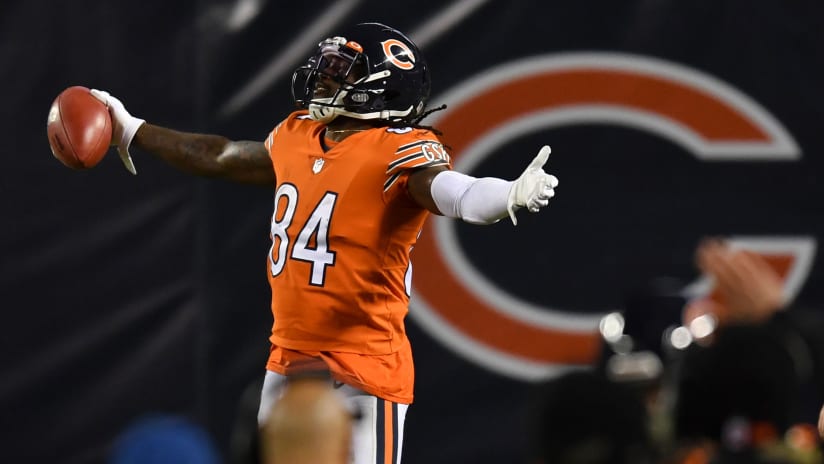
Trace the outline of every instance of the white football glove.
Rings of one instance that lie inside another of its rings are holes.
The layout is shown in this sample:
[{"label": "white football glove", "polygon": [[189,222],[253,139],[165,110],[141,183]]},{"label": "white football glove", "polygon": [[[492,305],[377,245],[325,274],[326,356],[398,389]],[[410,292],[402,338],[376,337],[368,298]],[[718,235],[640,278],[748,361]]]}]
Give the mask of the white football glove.
[{"label": "white football glove", "polygon": [[507,209],[513,224],[517,226],[517,220],[515,212],[518,208],[525,207],[531,212],[536,212],[547,205],[549,201],[554,195],[554,188],[558,186],[558,179],[554,176],[546,173],[543,168],[552,149],[546,144],[517,180],[515,180],[509,192],[507,204]]},{"label": "white football glove", "polygon": [[136,176],[136,169],[129,153],[129,147],[134,136],[139,128],[146,120],[133,117],[126,109],[123,103],[118,99],[107,92],[96,89],[91,89],[91,94],[107,106],[111,115],[113,124],[113,130],[112,139],[117,148],[121,160],[128,171]]}]

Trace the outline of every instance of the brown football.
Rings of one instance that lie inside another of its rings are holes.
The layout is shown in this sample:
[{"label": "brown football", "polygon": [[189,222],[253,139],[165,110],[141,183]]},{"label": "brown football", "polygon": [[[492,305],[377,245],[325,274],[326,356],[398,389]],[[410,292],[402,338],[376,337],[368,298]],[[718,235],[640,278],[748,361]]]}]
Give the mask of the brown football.
[{"label": "brown football", "polygon": [[61,92],[54,101],[48,113],[47,130],[49,144],[55,157],[67,166],[76,169],[86,169],[97,165],[109,149],[112,137],[112,124],[109,112],[105,104],[93,96],[87,87],[80,86],[72,86]]}]

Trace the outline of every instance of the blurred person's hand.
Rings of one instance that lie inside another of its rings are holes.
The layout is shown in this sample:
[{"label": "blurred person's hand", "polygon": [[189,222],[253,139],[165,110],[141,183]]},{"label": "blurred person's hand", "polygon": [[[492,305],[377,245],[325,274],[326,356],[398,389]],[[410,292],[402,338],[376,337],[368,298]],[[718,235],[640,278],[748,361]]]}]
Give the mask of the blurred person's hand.
[{"label": "blurred person's hand", "polygon": [[719,300],[716,304],[708,303],[720,326],[732,322],[743,323],[753,323],[764,322],[783,306],[783,282],[778,273],[772,268],[764,257],[751,251],[731,248],[727,243],[719,240],[706,240],[697,248],[696,259],[699,269],[714,279]]}]

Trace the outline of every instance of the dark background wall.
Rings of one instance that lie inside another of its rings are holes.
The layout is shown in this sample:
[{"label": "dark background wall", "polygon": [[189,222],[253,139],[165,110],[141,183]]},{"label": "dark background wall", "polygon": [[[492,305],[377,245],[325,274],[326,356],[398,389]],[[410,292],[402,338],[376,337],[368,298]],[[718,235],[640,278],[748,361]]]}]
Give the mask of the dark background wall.
[{"label": "dark background wall", "polygon": [[[824,235],[820,182],[824,96],[824,7],[818,0],[582,0],[574,2],[488,1],[413,2],[228,0],[112,2],[111,1],[5,1],[0,8],[0,219],[0,462],[102,462],[119,431],[147,412],[166,412],[190,416],[208,427],[225,456],[241,392],[262,376],[270,322],[265,266],[272,191],[189,177],[136,150],[137,178],[127,173],[113,155],[89,172],[71,172],[51,156],[45,134],[46,114],[55,95],[72,84],[105,89],[122,99],[133,114],[182,130],[220,133],[236,139],[262,139],[290,109],[289,77],[319,39],[350,23],[377,20],[401,29],[419,41],[433,71],[433,105],[454,88],[494,66],[525,58],[575,52],[615,52],[666,60],[718,79],[755,101],[786,129],[799,148],[800,158],[788,161],[703,161],[665,137],[618,124],[590,122],[534,129],[495,149],[472,173],[514,178],[545,142],[554,146],[548,168],[562,180],[554,205],[539,216],[522,215],[520,226],[455,227],[463,254],[489,285],[541,307],[560,307],[573,319],[620,307],[627,290],[660,274],[693,280],[692,250],[703,235],[802,237],[814,246]],[[408,415],[404,456],[407,463],[472,462],[517,462],[522,456],[524,416],[530,377],[498,371],[457,347],[429,324],[413,319],[408,323],[417,361],[416,403]],[[810,273],[803,276],[798,301],[811,307],[822,304],[824,275],[814,248]],[[443,115],[455,141],[487,117],[451,122]],[[429,271],[425,262],[416,262],[418,275]],[[535,95],[561,90],[534,87]],[[467,320],[474,318],[473,308],[463,308]]]}]

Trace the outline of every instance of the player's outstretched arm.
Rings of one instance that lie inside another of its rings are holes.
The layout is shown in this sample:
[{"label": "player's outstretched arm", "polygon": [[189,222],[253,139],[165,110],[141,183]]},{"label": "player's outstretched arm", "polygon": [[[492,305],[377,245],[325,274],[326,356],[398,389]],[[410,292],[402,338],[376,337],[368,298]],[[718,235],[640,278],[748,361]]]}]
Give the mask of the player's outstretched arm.
[{"label": "player's outstretched arm", "polygon": [[126,166],[132,173],[136,173],[128,150],[132,144],[155,155],[181,171],[201,176],[222,178],[239,182],[266,185],[273,185],[275,180],[271,160],[263,143],[252,141],[233,141],[221,136],[183,132],[147,123],[142,119],[136,118],[131,115],[120,100],[104,91],[93,89],[92,94],[106,104],[112,117],[113,127],[113,135],[112,140]]},{"label": "player's outstretched arm", "polygon": [[536,212],[546,206],[555,193],[554,189],[558,186],[558,179],[554,176],[546,173],[543,169],[551,150],[549,146],[544,146],[530,164],[516,180],[510,181],[492,177],[477,178],[443,168],[430,168],[411,175],[409,183],[409,193],[420,205],[437,214],[460,219],[473,224],[492,224],[509,215],[514,225],[517,225],[516,210],[526,207],[530,212]]},{"label": "player's outstretched arm", "polygon": [[275,177],[270,157],[263,143],[252,141],[232,141],[222,136],[182,132],[146,123],[141,126],[136,133],[133,141],[136,146],[157,156],[182,171],[201,176],[222,178],[244,183],[267,185],[274,185]]}]

